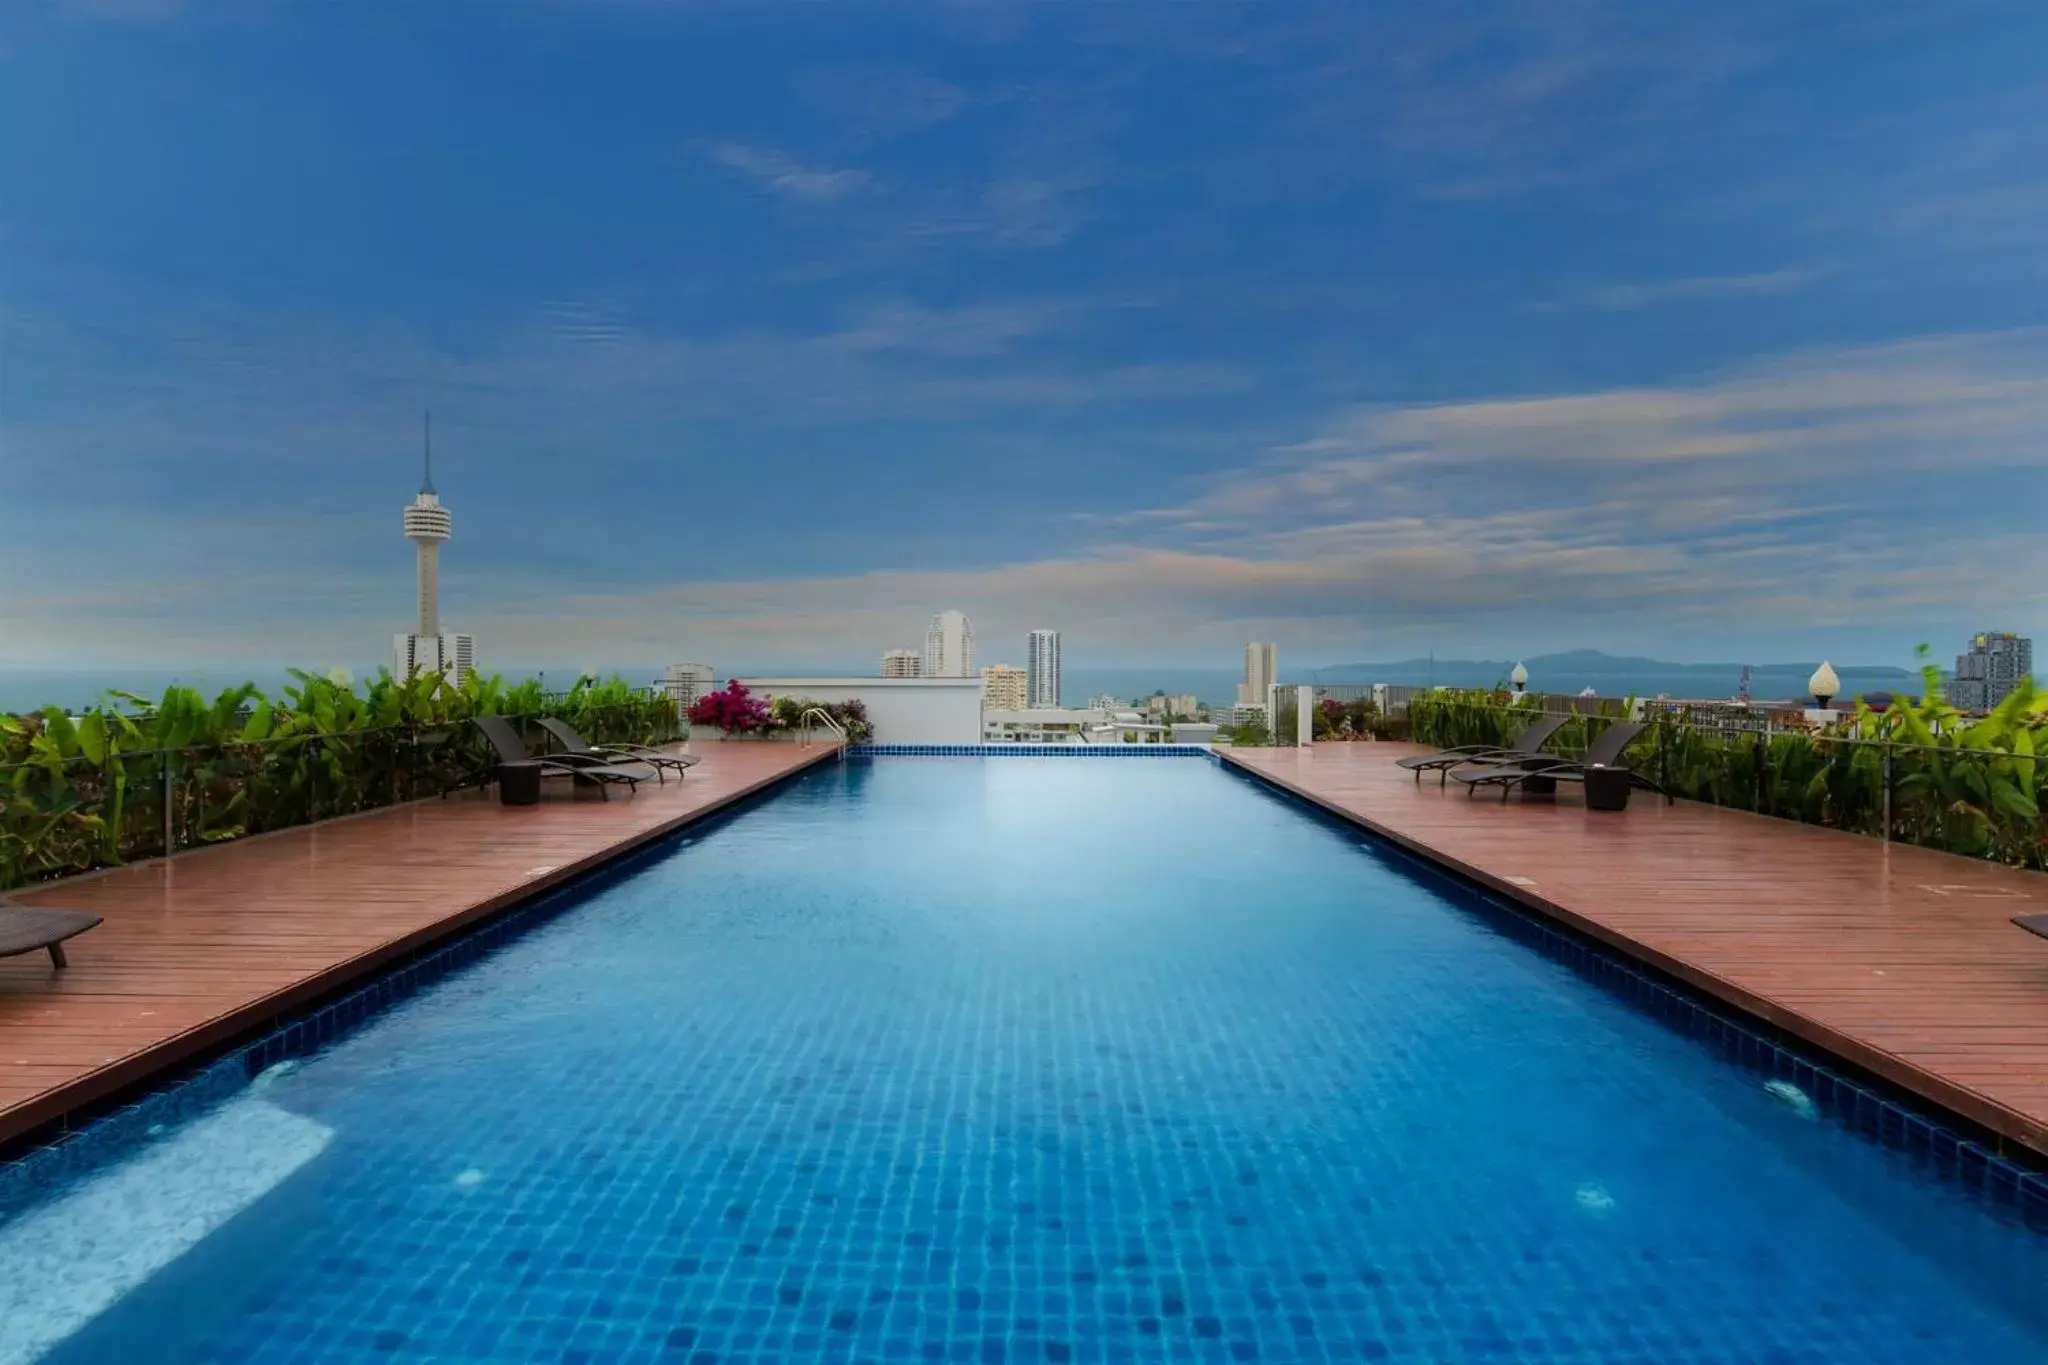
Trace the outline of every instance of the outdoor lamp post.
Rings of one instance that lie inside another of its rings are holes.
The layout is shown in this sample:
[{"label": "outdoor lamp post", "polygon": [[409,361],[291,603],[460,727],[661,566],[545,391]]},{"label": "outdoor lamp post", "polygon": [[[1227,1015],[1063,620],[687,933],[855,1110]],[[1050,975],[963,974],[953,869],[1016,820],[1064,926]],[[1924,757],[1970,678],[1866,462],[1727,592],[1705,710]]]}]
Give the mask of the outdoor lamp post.
[{"label": "outdoor lamp post", "polygon": [[1839,678],[1828,662],[1824,660],[1808,680],[1809,692],[1814,696],[1818,709],[1826,710],[1833,698],[1840,694],[1841,687]]},{"label": "outdoor lamp post", "polygon": [[1518,662],[1511,671],[1510,679],[1514,692],[1518,695],[1523,693],[1529,678],[1528,671],[1522,663]]}]

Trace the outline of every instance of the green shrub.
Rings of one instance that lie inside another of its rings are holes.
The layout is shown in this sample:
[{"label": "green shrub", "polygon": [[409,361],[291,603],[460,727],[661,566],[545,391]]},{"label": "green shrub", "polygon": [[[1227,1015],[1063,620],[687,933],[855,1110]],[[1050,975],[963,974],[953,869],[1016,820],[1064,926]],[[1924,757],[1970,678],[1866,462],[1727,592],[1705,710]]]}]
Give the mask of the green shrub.
[{"label": "green shrub", "polygon": [[[1923,664],[1923,697],[1898,699],[1881,712],[1862,705],[1827,729],[1739,733],[1693,724],[1687,716],[1659,716],[1630,752],[1629,761],[1676,796],[2048,871],[2048,776],[2038,755],[2048,748],[2048,694],[2027,683],[1987,716],[1969,717],[1943,701],[1939,670]],[[1409,715],[1416,740],[1435,746],[1510,742],[1536,709],[1503,693],[1442,691],[1412,700]],[[1630,702],[1602,702],[1597,716],[1576,716],[1549,746],[1555,753],[1580,753],[1594,733],[1631,709]]]},{"label": "green shrub", "polygon": [[464,722],[477,715],[564,718],[594,742],[663,743],[681,733],[674,705],[616,679],[583,679],[567,694],[549,696],[533,681],[510,687],[496,676],[474,675],[457,688],[430,674],[399,682],[386,672],[362,687],[296,670],[280,698],[269,698],[251,684],[226,689],[210,701],[191,688],[173,687],[154,700],[118,692],[77,718],[56,707],[23,716],[0,715],[0,889],[353,812],[438,793],[476,771],[488,760],[478,735]]}]

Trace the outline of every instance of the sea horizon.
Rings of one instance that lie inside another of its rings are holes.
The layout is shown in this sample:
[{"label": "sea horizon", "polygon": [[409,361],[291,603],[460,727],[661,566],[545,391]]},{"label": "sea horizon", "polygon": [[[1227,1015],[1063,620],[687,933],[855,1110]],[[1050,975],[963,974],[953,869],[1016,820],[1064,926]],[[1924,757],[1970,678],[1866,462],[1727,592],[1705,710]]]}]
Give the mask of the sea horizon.
[{"label": "sea horizon", "polygon": [[[273,697],[295,683],[290,669],[278,665],[235,668],[133,665],[92,668],[0,668],[0,712],[18,714],[56,706],[75,712],[106,703],[117,691],[153,698],[173,684],[195,687],[208,696],[249,681]],[[1620,672],[1596,664],[1531,674],[1532,691],[1579,694],[1589,687],[1602,697],[1659,696],[1717,699],[1733,697],[1741,683],[1741,665],[1656,664]],[[1065,669],[1061,702],[1075,708],[1104,693],[1128,701],[1159,693],[1191,695],[1209,707],[1233,703],[1241,670],[1170,665],[1124,665]],[[1336,664],[1281,669],[1283,684],[1315,684],[1485,687],[1505,683],[1507,667],[1485,661],[1407,661],[1380,665]],[[1917,675],[1896,666],[1835,664],[1845,695],[1919,691]],[[1759,702],[1802,697],[1808,665],[1756,667],[1749,694]],[[875,669],[745,667],[718,671],[717,678],[773,676],[871,677]],[[565,687],[583,670],[575,666],[513,666],[494,670],[512,684],[534,678]],[[600,677],[618,676],[635,685],[652,685],[662,676],[660,666],[625,664],[597,668]],[[357,684],[377,675],[373,666],[347,670]]]}]

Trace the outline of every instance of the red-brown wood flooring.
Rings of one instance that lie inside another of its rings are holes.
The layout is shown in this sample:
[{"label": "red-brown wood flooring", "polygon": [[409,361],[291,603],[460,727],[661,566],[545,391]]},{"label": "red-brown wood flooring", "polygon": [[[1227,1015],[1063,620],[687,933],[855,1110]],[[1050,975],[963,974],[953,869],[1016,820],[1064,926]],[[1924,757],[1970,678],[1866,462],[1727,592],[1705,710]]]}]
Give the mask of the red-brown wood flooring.
[{"label": "red-brown wood flooring", "polygon": [[1420,786],[1394,763],[1411,745],[1333,743],[1313,747],[1227,750],[1226,760],[1652,965],[2038,1152],[2048,1153],[2048,944],[2007,922],[2015,912],[2048,910],[2048,877],[1957,856],[1715,807],[1636,795],[1625,813],[1590,813],[1569,783],[1555,800],[1477,795],[1425,775]]},{"label": "red-brown wood flooring", "polygon": [[21,903],[81,908],[102,914],[106,922],[68,945],[70,968],[56,971],[46,954],[0,959],[0,1142],[15,1138],[249,1032],[402,956],[638,845],[660,837],[834,753],[827,746],[713,742],[693,746],[702,761],[684,777],[603,800],[559,778],[547,781],[538,807],[503,807],[492,793],[474,792],[280,832],[89,876],[18,895]]}]

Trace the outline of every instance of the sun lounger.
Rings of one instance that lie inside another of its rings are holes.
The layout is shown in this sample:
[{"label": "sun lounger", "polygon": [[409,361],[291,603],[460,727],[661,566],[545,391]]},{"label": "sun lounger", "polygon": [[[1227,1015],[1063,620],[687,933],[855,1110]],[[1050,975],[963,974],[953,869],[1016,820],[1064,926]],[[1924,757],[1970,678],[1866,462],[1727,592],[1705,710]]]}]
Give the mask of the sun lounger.
[{"label": "sun lounger", "polygon": [[55,967],[61,969],[68,965],[62,943],[103,923],[100,916],[81,911],[27,907],[0,900],[0,957],[19,955],[42,949],[47,950]]},{"label": "sun lounger", "polygon": [[543,718],[538,722],[562,747],[564,755],[616,764],[641,763],[654,767],[659,781],[666,781],[661,775],[663,769],[675,770],[680,775],[702,760],[695,757],[669,754],[650,746],[627,744],[593,745],[565,721],[557,718]]},{"label": "sun lounger", "polygon": [[1423,771],[1438,770],[1441,786],[1449,769],[1517,759],[1535,755],[1571,718],[1565,715],[1542,715],[1533,719],[1512,744],[1507,746],[1467,745],[1443,750],[1433,754],[1405,757],[1397,760],[1398,765],[1415,772],[1418,784]]},{"label": "sun lounger", "polygon": [[532,763],[539,765],[542,776],[570,776],[580,781],[596,784],[605,799],[609,799],[609,785],[625,782],[633,790],[647,776],[650,769],[637,770],[604,761],[571,755],[532,755],[509,721],[501,716],[481,716],[472,718],[497,755],[493,768],[501,764]]},{"label": "sun lounger", "polygon": [[[1468,796],[1482,786],[1500,787],[1503,802],[1514,789],[1536,779],[1554,781],[1584,781],[1588,767],[1617,767],[1625,750],[1648,728],[1639,722],[1618,721],[1611,724],[1589,744],[1582,758],[1572,759],[1539,754],[1510,761],[1452,770],[1449,776],[1468,785]],[[1665,794],[1662,788],[1651,780],[1630,770],[1630,784]]]}]

